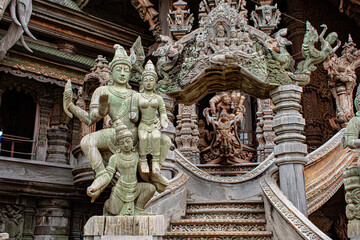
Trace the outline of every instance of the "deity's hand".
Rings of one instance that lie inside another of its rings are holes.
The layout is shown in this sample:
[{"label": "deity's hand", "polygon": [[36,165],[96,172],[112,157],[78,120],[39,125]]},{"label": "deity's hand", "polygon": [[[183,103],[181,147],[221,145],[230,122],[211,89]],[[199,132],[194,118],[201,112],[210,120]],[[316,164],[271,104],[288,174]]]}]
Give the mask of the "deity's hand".
[{"label": "deity's hand", "polygon": [[73,117],[73,115],[70,111],[69,108],[72,103],[73,105],[72,101],[73,97],[73,94],[71,82],[70,80],[66,83],[63,96],[63,106],[65,114],[71,118]]},{"label": "deity's hand", "polygon": [[166,129],[168,127],[168,123],[167,118],[163,118],[162,120],[161,118],[161,125],[163,129]]},{"label": "deity's hand", "polygon": [[89,197],[93,197],[92,198],[91,202],[93,203],[100,195],[101,193],[100,189],[94,190],[93,187],[92,188],[91,186],[87,188],[87,194]]},{"label": "deity's hand", "polygon": [[110,107],[109,100],[109,96],[107,95],[101,95],[99,101],[99,114],[102,116],[106,116],[109,111]]}]

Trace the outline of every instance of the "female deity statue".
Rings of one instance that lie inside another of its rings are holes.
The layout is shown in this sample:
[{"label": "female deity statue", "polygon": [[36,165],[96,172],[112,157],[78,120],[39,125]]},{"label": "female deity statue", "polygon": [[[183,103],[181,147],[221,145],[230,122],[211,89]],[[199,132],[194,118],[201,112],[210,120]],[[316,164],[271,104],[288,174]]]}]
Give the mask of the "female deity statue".
[{"label": "female deity statue", "polygon": [[[127,127],[134,137],[135,145],[137,141],[137,129],[135,124],[139,118],[135,113],[131,113],[131,105],[133,97],[138,93],[132,90],[128,82],[130,75],[131,63],[125,49],[117,43],[114,47],[116,51],[113,61],[109,65],[112,74],[112,78],[108,85],[98,87],[93,94],[91,100],[89,113],[77,106],[72,102],[73,94],[70,81],[68,81],[65,87],[63,104],[65,113],[70,117],[77,116],[83,122],[89,126],[101,120],[108,114],[114,123],[120,119]],[[89,134],[83,137],[80,144],[84,154],[89,160],[91,165],[97,176],[100,175],[106,171],[102,156],[100,152],[111,150],[109,145],[116,143],[114,128],[107,128]]]},{"label": "female deity statue", "polygon": [[116,150],[115,154],[111,156],[105,172],[100,176],[96,178],[92,184],[87,190],[87,194],[92,198],[92,203],[110,183],[116,171],[120,172],[120,176],[112,190],[110,197],[105,203],[103,211],[103,215],[147,215],[151,214],[144,211],[145,204],[151,199],[155,192],[155,188],[153,184],[142,182],[138,182],[137,175],[137,169],[139,158],[138,154],[135,150],[133,143],[133,135],[122,122],[121,120],[117,120],[114,124],[114,128],[116,133],[116,141],[115,146]]},{"label": "female deity statue", "polygon": [[[142,75],[142,80],[140,88],[140,94],[136,96],[136,100],[133,101],[138,104],[138,108],[141,113],[140,123],[138,127],[139,143],[139,148],[140,162],[139,166],[142,173],[149,173],[150,171],[147,160],[148,155],[152,155],[152,161],[151,172],[154,174],[160,173],[160,169],[165,157],[160,157],[166,155],[170,146],[170,142],[167,136],[161,135],[160,128],[168,128],[167,116],[164,102],[161,96],[157,95],[155,92],[155,87],[157,80],[157,75],[153,63],[149,60]],[[160,122],[157,116],[157,110],[160,116]]]}]

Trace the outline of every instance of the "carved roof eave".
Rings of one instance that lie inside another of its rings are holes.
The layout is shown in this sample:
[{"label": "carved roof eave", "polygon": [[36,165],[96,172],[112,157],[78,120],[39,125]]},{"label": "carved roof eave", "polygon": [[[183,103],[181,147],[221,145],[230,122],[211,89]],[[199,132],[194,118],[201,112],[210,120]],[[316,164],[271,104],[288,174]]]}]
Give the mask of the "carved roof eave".
[{"label": "carved roof eave", "polygon": [[83,80],[86,73],[82,70],[65,68],[55,63],[51,63],[51,62],[33,58],[22,53],[17,54],[12,50],[7,58],[0,62],[0,72],[10,73],[11,74],[18,77],[26,77],[41,82],[54,84],[61,87],[64,87],[67,81],[71,80],[74,88],[79,88],[83,84]]},{"label": "carved roof eave", "polygon": [[269,98],[269,91],[277,86],[265,84],[264,80],[260,79],[241,66],[233,65],[224,65],[222,66],[213,66],[200,72],[191,83],[180,91],[175,92],[168,94],[173,97],[174,97],[177,103],[192,104],[200,100],[208,94],[222,91],[239,90],[258,98],[263,99]]},{"label": "carved roof eave", "polygon": [[153,37],[139,32],[90,15],[84,12],[80,12],[45,0],[35,0],[33,3],[33,15],[30,20],[29,28],[36,36],[36,32],[47,35],[54,36],[60,39],[70,41],[79,45],[89,47],[98,51],[103,54],[113,54],[113,47],[116,43],[120,44],[126,48],[130,48],[138,36],[141,36],[145,50],[147,50],[147,47],[153,43]]}]

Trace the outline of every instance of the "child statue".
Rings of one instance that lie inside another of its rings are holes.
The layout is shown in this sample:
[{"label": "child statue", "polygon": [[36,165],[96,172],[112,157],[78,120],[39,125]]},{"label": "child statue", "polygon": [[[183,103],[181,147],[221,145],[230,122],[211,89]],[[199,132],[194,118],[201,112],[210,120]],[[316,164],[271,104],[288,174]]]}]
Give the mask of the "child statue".
[{"label": "child statue", "polygon": [[121,120],[117,120],[114,124],[114,127],[116,134],[115,154],[110,157],[109,162],[104,173],[96,178],[92,184],[87,190],[87,194],[92,198],[92,203],[108,185],[111,181],[116,171],[120,172],[120,177],[115,185],[112,189],[110,197],[105,203],[103,211],[103,215],[147,215],[151,214],[144,211],[145,204],[149,201],[154,194],[156,189],[154,185],[150,183],[138,182],[137,175],[137,169],[139,158],[139,156],[133,145],[134,141],[132,133],[128,129],[122,122]]}]

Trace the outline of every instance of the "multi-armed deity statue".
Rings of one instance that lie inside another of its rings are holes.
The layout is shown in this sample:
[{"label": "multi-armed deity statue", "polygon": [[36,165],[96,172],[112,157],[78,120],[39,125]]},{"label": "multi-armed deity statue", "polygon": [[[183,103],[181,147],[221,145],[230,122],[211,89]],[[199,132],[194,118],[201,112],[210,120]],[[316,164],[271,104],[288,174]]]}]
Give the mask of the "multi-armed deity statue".
[{"label": "multi-armed deity statue", "polygon": [[210,108],[204,108],[204,115],[208,123],[211,124],[214,130],[214,134],[213,139],[209,147],[205,148],[202,152],[206,159],[205,160],[209,163],[218,163],[231,164],[243,162],[245,161],[239,156],[243,147],[238,135],[238,123],[242,120],[245,113],[244,102],[245,98],[246,97],[236,90],[232,92],[225,92],[215,95],[210,101]]},{"label": "multi-armed deity statue", "polygon": [[[80,145],[84,154],[88,159],[96,175],[94,181],[87,191],[93,202],[109,184],[114,176],[115,172],[119,172],[120,176],[112,190],[110,197],[106,202],[104,208],[104,215],[140,215],[149,214],[144,211],[144,206],[154,194],[156,190],[160,192],[164,191],[168,184],[168,180],[160,174],[160,170],[170,146],[170,138],[160,133],[161,128],[167,128],[167,117],[163,99],[154,92],[157,76],[154,65],[149,60],[142,75],[140,93],[133,91],[128,83],[132,66],[130,59],[122,46],[114,45],[116,51],[113,61],[109,64],[112,76],[109,83],[96,89],[93,94],[90,105],[90,112],[86,112],[72,102],[73,94],[70,81],[65,85],[64,100],[64,109],[69,117],[76,116],[87,125],[91,125],[109,115],[113,123],[112,127],[93,132],[83,137]],[[160,120],[158,119],[156,113],[159,109],[160,115]],[[152,162],[149,169],[148,161]],[[137,175],[142,179],[140,183]]]}]

